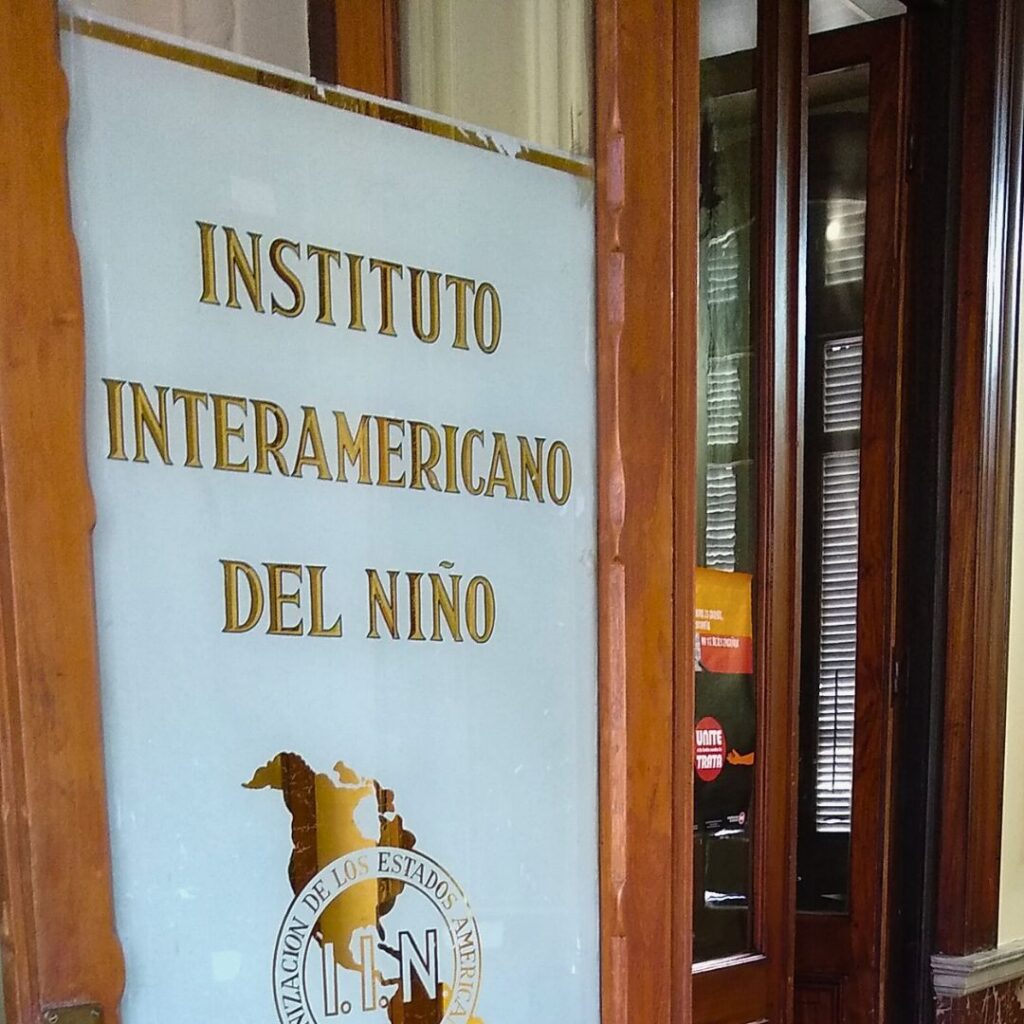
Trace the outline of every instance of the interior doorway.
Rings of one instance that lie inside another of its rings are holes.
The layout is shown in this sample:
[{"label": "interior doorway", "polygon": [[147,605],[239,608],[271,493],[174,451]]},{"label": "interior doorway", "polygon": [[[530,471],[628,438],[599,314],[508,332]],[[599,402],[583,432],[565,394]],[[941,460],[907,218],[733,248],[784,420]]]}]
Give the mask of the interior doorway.
[{"label": "interior doorway", "polygon": [[[905,122],[903,5],[879,5],[872,18],[829,23],[825,4],[812,4],[799,168],[799,231],[787,248],[805,312],[792,349],[781,344],[772,321],[773,281],[766,247],[781,218],[771,176],[794,170],[773,129],[778,100],[766,63],[783,59],[770,41],[779,11],[762,0],[726,26],[742,5],[703,4],[711,13],[702,30],[702,116],[698,408],[694,898],[694,1020],[699,1024],[745,1024],[792,1019],[798,1024],[884,1022],[892,849],[892,789],[896,708],[894,647],[900,458]],[[780,482],[771,452],[780,438],[800,455],[794,481],[796,550],[781,552],[770,544]],[[772,579],[786,560],[799,570],[789,609],[770,601]],[[798,670],[787,678],[774,651],[788,642],[798,649]],[[789,770],[796,783],[789,796],[775,779]],[[725,635],[736,642],[732,660],[721,657]]]}]

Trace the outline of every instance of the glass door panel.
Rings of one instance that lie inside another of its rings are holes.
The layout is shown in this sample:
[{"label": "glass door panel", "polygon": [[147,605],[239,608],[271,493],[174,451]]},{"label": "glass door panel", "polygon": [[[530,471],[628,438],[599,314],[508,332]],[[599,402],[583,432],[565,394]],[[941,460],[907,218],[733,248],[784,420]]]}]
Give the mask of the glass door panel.
[{"label": "glass door panel", "polygon": [[[69,89],[68,174],[85,312],[85,439],[96,514],[93,551],[114,909],[126,963],[124,1024],[203,1019],[364,1024],[566,1020],[595,1023],[599,1016],[596,454],[593,171],[589,160],[513,142],[496,147],[481,130],[253,62],[249,46],[234,54],[113,20],[90,7],[64,11],[61,45]],[[176,3],[178,13],[237,5]]]},{"label": "glass door panel", "polygon": [[863,375],[864,267],[867,203],[868,67],[860,66],[811,77],[809,82],[805,459],[804,651],[801,732],[800,826],[798,840],[798,908],[842,912],[848,904],[850,832],[854,770],[860,484],[860,439]]},{"label": "glass door panel", "polygon": [[757,98],[757,2],[725,5],[706,1],[701,8],[701,114],[698,401],[698,511],[695,666],[696,714],[694,741],[694,961],[708,961],[745,953],[752,948],[753,873],[755,821],[754,803],[757,717],[753,649],[752,585],[757,563],[756,364],[755,278],[757,245],[757,178],[759,112]]},{"label": "glass door panel", "polygon": [[902,19],[896,18],[814,35],[810,44],[807,180],[805,387],[803,473],[803,568],[797,876],[796,997],[799,1018],[807,1024],[865,1024],[878,1019],[886,983],[883,953],[890,901],[887,845],[893,716],[891,651],[901,344],[902,208]]}]

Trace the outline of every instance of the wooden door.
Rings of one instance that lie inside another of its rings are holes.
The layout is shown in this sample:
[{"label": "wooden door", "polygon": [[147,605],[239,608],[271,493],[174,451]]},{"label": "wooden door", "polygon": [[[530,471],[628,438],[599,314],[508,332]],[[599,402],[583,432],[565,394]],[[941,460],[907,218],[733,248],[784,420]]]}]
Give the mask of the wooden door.
[{"label": "wooden door", "polygon": [[[696,150],[694,59],[675,77],[677,47],[685,63],[695,36],[694,4],[620,2],[598,5],[595,71],[599,117],[596,161],[599,377],[602,761],[602,1001],[605,1019],[621,1022],[683,1017],[689,1004],[689,912],[688,857],[690,789],[679,786],[673,722],[690,717],[689,638],[677,627],[692,622],[692,404],[690,400],[696,182],[675,183],[676,157]],[[0,633],[4,647],[0,687],[0,798],[3,808],[0,896],[4,1018],[14,1024],[40,1020],[118,1019],[125,972],[112,912],[90,541],[93,509],[85,467],[82,301],[78,259],[68,217],[65,136],[68,90],[58,59],[56,10],[52,0],[0,0],[0,71],[7,99],[0,122],[0,178],[5,184],[0,220],[22,243],[5,263],[0,339],[4,365],[0,404],[4,451],[0,476],[6,518],[0,535]],[[342,82],[356,84],[341,54]],[[40,462],[61,466],[60,472],[39,473]],[[673,89],[682,117],[664,95]],[[40,415],[39,393],[46,393],[46,416]],[[372,7],[352,2],[338,10]]]},{"label": "wooden door", "polygon": [[898,462],[901,282],[902,18],[811,37],[807,161],[807,325],[804,358],[804,519],[795,1012],[797,1024],[863,1024],[884,1020],[887,904],[889,900],[890,818],[894,723],[893,630],[895,540],[898,521]]}]

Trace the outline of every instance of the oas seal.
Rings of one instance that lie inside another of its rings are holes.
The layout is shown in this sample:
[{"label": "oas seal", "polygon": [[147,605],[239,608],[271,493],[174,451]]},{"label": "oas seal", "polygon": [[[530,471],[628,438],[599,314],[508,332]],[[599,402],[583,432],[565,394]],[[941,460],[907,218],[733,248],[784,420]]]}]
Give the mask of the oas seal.
[{"label": "oas seal", "polygon": [[328,1019],[363,1017],[383,1021],[415,1020],[432,1024],[469,1024],[474,1014],[481,978],[481,949],[477,925],[463,891],[443,867],[416,850],[379,846],[343,855],[322,868],[295,897],[285,914],[274,949],[273,979],[275,1003],[281,1024],[328,1024]]}]

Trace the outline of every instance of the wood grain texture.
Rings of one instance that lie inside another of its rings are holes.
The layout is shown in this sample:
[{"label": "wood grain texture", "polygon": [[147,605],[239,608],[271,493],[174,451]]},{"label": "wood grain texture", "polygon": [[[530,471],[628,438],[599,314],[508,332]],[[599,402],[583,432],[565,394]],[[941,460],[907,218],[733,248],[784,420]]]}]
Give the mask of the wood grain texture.
[{"label": "wood grain texture", "polygon": [[[693,480],[694,403],[676,398],[693,390],[695,360],[696,180],[675,181],[676,153],[693,154],[696,143],[696,63],[682,82],[675,81],[673,19],[691,48],[696,38],[697,0],[602,0],[596,6],[596,111],[598,395],[601,863],[603,1020],[620,1024],[686,1019],[689,1009],[689,950],[692,789],[690,739],[683,750],[674,750],[676,720],[692,722]],[[689,104],[690,120],[677,117],[676,102]],[[676,287],[686,279],[685,305],[677,301]],[[674,238],[679,223],[685,238]]]},{"label": "wood grain texture", "polygon": [[398,56],[399,36],[397,0],[334,0],[335,11],[334,20],[336,35],[336,76],[334,81],[343,86],[390,99],[400,99],[399,61]]},{"label": "wood grain texture", "polygon": [[824,981],[807,980],[797,983],[794,999],[794,1024],[842,1024],[842,986],[834,982]]},{"label": "wood grain texture", "polygon": [[902,666],[897,719],[892,890],[900,895],[892,904],[887,1013],[902,1024],[932,1024],[934,1011],[930,960],[937,904],[936,873],[942,751],[943,678],[946,637],[945,617],[949,447],[952,398],[950,388],[955,280],[953,219],[955,162],[953,97],[959,94],[951,8],[921,5],[908,17],[908,119],[914,130],[907,160],[907,277],[905,291],[906,360],[904,372],[902,449],[912,456],[903,458],[903,493],[901,502],[899,606],[896,647]]},{"label": "wood grain texture", "polygon": [[0,231],[7,242],[0,251],[0,695],[0,833],[4,869],[0,877],[0,939],[3,945],[5,1005],[9,1024],[37,1024],[41,1005],[97,1001],[113,1023],[123,984],[123,959],[114,933],[95,635],[90,535],[94,508],[86,479],[83,401],[84,349],[79,271],[69,217],[64,142],[68,94],[58,58],[56,11],[52,0],[0,0]]},{"label": "wood grain texture", "polygon": [[999,0],[990,4],[966,4],[958,257],[950,511],[946,687],[936,951],[961,955],[994,946],[997,940],[1008,631],[1012,448],[1020,241],[1021,104],[1021,34],[1015,2]]}]

